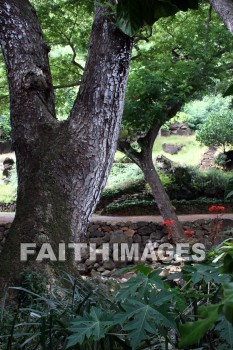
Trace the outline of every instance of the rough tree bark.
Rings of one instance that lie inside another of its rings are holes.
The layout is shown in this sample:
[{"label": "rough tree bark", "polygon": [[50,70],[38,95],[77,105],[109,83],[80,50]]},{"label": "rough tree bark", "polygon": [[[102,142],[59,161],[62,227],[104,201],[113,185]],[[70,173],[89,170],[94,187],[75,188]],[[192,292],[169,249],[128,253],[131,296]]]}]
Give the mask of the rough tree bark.
[{"label": "rough tree bark", "polygon": [[233,33],[233,1],[231,0],[209,0],[211,4],[218,14],[223,21],[226,26],[231,33],[232,35]]},{"label": "rough tree bark", "polygon": [[135,163],[140,167],[144,174],[146,182],[150,185],[153,196],[160,212],[164,220],[174,220],[174,223],[172,227],[172,238],[174,243],[181,242],[184,240],[183,229],[181,223],[180,223],[170,200],[163,186],[155,168],[153,163],[152,154],[153,145],[162,124],[158,122],[155,122],[146,135],[142,138],[137,141],[141,147],[141,151],[139,152],[134,150],[131,146],[129,142],[125,141],[119,140],[118,145],[118,149],[124,153]]},{"label": "rough tree bark", "polygon": [[0,257],[0,284],[16,276],[23,269],[23,263],[19,262],[20,243],[48,241],[55,246],[60,242],[80,242],[84,240],[88,220],[94,209],[102,189],[105,184],[113,160],[122,114],[131,54],[132,40],[117,29],[112,22],[106,8],[96,7],[89,47],[88,58],[79,92],[68,120],[62,123],[56,120],[54,94],[48,58],[48,48],[44,41],[35,11],[28,0],[0,0],[0,41],[4,55],[9,83],[13,146],[16,153],[18,178],[19,182],[16,215],[8,238]]}]

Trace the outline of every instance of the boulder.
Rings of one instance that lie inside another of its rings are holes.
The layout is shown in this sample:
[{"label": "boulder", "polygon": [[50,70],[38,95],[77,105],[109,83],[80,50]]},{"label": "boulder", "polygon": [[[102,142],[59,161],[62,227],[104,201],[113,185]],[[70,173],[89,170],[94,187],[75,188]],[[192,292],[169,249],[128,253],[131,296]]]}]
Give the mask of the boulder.
[{"label": "boulder", "polygon": [[176,144],[172,144],[164,143],[162,146],[164,152],[174,155],[172,154],[176,154],[182,149],[183,145]]},{"label": "boulder", "polygon": [[192,131],[189,126],[188,123],[181,123],[177,122],[173,124],[170,124],[169,128],[170,132],[170,134],[172,134],[184,136],[188,136],[192,134]]}]

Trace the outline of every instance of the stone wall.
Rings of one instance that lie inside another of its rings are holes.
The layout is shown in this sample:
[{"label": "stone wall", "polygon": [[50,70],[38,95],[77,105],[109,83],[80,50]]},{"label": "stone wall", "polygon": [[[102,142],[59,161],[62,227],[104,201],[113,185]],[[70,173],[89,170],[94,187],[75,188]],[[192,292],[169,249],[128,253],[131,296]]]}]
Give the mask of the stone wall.
[{"label": "stone wall", "polygon": [[16,203],[14,202],[12,203],[0,203],[0,212],[15,212],[16,208]]},{"label": "stone wall", "polygon": [[[164,231],[162,224],[151,222],[100,222],[96,221],[89,224],[88,233],[90,243],[95,243],[97,248],[101,249],[103,243],[109,243],[110,251],[110,261],[103,261],[102,254],[98,255],[96,261],[92,262],[89,258],[89,253],[84,253],[82,262],[78,264],[78,268],[81,273],[89,273],[96,271],[105,276],[110,275],[112,270],[116,268],[120,268],[133,263],[131,262],[120,261],[112,261],[114,244],[128,243],[130,248],[131,243],[138,243],[140,252],[142,253],[147,243],[152,242],[157,242],[158,244],[169,243],[168,235]],[[216,228],[212,220],[207,220],[201,219],[194,222],[187,222],[183,224],[185,230],[191,230],[195,231],[195,241],[204,243],[207,248],[211,246],[210,239],[211,231]],[[223,219],[220,223],[220,229],[222,233],[218,235],[218,241],[215,242],[216,244],[227,238],[233,237],[233,220],[229,219]],[[4,245],[11,223],[0,224],[0,251]]]},{"label": "stone wall", "polygon": [[0,224],[0,253],[1,251],[3,246],[6,240],[7,234],[8,236],[9,229],[11,225],[11,223],[3,223],[5,224]]}]

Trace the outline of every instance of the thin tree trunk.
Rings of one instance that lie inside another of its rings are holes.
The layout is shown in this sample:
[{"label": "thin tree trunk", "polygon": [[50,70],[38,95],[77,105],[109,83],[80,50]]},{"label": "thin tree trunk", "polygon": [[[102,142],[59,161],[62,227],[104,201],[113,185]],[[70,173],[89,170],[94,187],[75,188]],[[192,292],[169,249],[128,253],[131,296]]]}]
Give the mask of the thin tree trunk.
[{"label": "thin tree trunk", "polygon": [[174,223],[171,228],[172,232],[172,239],[175,243],[180,242],[184,240],[182,224],[179,221],[174,208],[162,184],[158,174],[155,168],[151,157],[149,156],[141,159],[140,166],[145,176],[146,182],[150,185],[153,196],[160,212],[164,220],[174,220]]},{"label": "thin tree trunk", "polygon": [[[161,215],[164,220],[175,220],[172,229],[173,234],[172,237],[174,242],[180,242],[184,240],[182,224],[179,221],[174,209],[168,196],[163,186],[155,168],[153,162],[152,157],[152,153],[154,142],[159,132],[161,125],[159,122],[155,122],[147,134],[141,139],[137,140],[141,147],[141,151],[139,152],[135,151],[130,145],[130,143],[120,140],[118,143],[118,149],[123,152],[135,163],[140,167],[144,174],[146,180],[151,187],[152,193]],[[177,105],[174,110],[175,110],[179,108]]]},{"label": "thin tree trunk", "polygon": [[214,8],[230,32],[232,35],[233,33],[233,1],[231,0],[210,0],[210,3]]},{"label": "thin tree trunk", "polygon": [[77,98],[68,120],[64,122],[58,122],[55,115],[54,96],[48,58],[48,48],[43,39],[36,14],[28,0],[0,0],[0,40],[5,59],[9,84],[13,146],[16,153],[18,180],[19,180],[16,216],[6,243],[0,257],[0,286],[7,280],[14,279],[25,266],[20,261],[20,243],[26,242],[31,243],[36,242],[39,248],[42,240],[52,243],[57,251],[58,242],[84,242],[88,219],[94,210],[102,189],[107,179],[113,159],[119,132],[130,61],[132,43],[131,39],[116,29],[104,7],[95,7],[95,17],[91,34],[88,57],[83,78]]}]

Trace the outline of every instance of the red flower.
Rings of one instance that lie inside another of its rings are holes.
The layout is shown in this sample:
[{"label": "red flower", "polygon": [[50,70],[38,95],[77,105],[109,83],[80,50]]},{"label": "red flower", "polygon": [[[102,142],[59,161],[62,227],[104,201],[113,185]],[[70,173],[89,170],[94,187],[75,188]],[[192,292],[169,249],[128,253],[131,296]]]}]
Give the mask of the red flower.
[{"label": "red flower", "polygon": [[225,211],[225,207],[223,206],[216,206],[212,205],[214,206],[209,207],[209,212],[214,213],[221,213]]},{"label": "red flower", "polygon": [[190,230],[186,230],[185,229],[184,234],[188,236],[193,236],[195,232],[195,231]]},{"label": "red flower", "polygon": [[163,225],[168,227],[173,226],[173,225],[175,221],[176,220],[165,220],[164,222],[163,220]]}]

